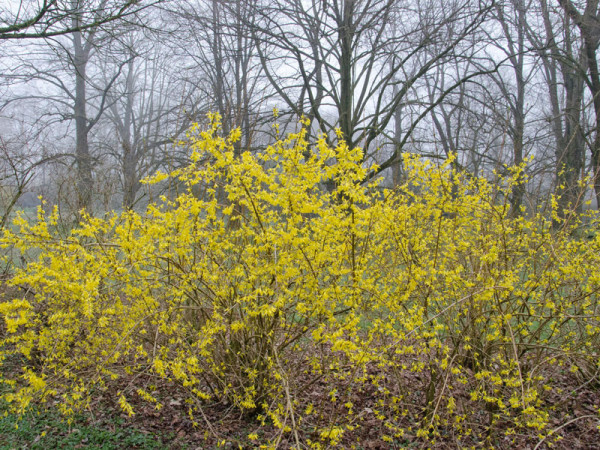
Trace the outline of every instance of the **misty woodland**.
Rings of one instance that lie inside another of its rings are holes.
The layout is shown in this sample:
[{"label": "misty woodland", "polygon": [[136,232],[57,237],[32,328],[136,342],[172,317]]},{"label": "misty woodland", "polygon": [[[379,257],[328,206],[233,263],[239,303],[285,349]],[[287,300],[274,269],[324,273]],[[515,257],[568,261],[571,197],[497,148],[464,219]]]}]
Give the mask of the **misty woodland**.
[{"label": "misty woodland", "polygon": [[[108,416],[120,416],[127,427],[147,430],[168,448],[530,448],[599,448],[600,439],[600,0],[0,0],[0,413],[15,429],[43,411],[55,411],[69,427],[83,416],[90,424]],[[45,448],[46,430],[33,443]]]}]

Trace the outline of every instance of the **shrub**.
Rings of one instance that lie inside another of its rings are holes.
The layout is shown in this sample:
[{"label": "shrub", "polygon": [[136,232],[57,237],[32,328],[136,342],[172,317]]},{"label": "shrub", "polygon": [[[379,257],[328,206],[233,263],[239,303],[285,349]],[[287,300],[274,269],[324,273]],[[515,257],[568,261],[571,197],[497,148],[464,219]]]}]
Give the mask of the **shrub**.
[{"label": "shrub", "polygon": [[[304,128],[256,154],[245,153],[236,159],[233,145],[240,131],[222,138],[216,116],[210,131],[189,131],[192,165],[168,174],[158,174],[146,182],[157,183],[168,178],[185,187],[174,200],[164,198],[141,214],[131,211],[102,218],[87,217],[64,239],[54,232],[58,213],[40,211],[36,224],[17,218],[17,231],[5,230],[1,244],[39,255],[24,268],[17,268],[9,284],[25,287],[29,294],[0,303],[4,323],[1,335],[2,382],[8,387],[2,397],[21,413],[33,402],[56,400],[64,413],[83,407],[115,378],[133,377],[128,389],[116,393],[120,406],[129,414],[135,413],[128,400],[133,394],[153,403],[159,401],[135,382],[135,375],[150,373],[178,384],[189,393],[190,413],[195,420],[207,402],[227,402],[264,423],[268,421],[297,440],[314,446],[341,443],[373,415],[388,431],[384,439],[436,440],[453,438],[456,442],[492,442],[500,432],[509,435],[526,432],[546,438],[551,432],[552,398],[560,393],[560,376],[578,376],[582,384],[597,385],[599,332],[597,291],[600,285],[600,234],[589,241],[572,236],[580,223],[571,217],[558,232],[542,214],[512,218],[507,205],[513,178],[494,185],[451,170],[452,160],[440,166],[406,154],[407,181],[393,191],[359,183],[365,178],[361,151],[341,144],[331,149],[323,138],[310,145]],[[330,180],[336,186],[331,192],[322,187]]]}]

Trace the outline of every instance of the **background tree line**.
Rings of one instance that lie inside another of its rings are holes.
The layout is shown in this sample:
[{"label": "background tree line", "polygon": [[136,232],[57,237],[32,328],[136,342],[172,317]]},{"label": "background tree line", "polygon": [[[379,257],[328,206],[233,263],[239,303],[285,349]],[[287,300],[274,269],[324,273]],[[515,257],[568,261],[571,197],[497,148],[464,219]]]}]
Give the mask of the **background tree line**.
[{"label": "background tree line", "polygon": [[[456,168],[490,179],[504,174],[514,165],[525,164],[526,169],[510,200],[515,214],[546,201],[550,192],[560,193],[561,208],[581,209],[587,199],[596,207],[600,198],[600,75],[596,56],[600,42],[599,0],[451,0],[136,0],[4,0],[0,5],[0,189],[3,225],[15,206],[31,204],[39,193],[69,214],[85,208],[93,212],[143,206],[154,195],[139,181],[159,169],[168,170],[187,163],[187,150],[175,145],[193,122],[203,123],[209,110],[221,114],[224,133],[240,126],[243,138],[237,143],[237,153],[259,149],[273,137],[273,108],[278,109],[281,132],[296,127],[301,114],[311,119],[313,136],[324,133],[333,145],[339,137],[365,150],[364,164],[372,168],[366,178],[383,177],[388,187],[403,181],[403,152],[417,153],[440,162],[456,153]],[[589,176],[594,189],[586,189],[581,182]]]}]

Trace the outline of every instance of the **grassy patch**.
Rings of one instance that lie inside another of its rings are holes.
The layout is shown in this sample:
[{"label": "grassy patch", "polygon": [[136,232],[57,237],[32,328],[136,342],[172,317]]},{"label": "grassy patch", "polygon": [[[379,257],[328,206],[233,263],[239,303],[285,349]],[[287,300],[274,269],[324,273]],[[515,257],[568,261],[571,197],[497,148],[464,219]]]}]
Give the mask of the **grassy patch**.
[{"label": "grassy patch", "polygon": [[[160,437],[138,430],[127,428],[121,418],[116,417],[109,423],[97,424],[90,424],[84,416],[77,416],[70,426],[58,412],[38,409],[31,412],[19,420],[15,415],[9,415],[0,418],[0,449],[51,449],[55,448],[70,449],[74,448],[121,449],[125,448],[136,449],[157,449],[168,448]],[[0,411],[4,412],[1,405]]]}]

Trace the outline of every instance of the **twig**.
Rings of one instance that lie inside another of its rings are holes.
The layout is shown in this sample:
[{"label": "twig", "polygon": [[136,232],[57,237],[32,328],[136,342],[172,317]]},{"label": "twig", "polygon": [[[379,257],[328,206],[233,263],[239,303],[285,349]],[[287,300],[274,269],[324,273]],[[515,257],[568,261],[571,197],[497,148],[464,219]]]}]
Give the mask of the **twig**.
[{"label": "twig", "polygon": [[594,418],[597,416],[593,415],[584,415],[586,416],[577,417],[554,429],[549,432],[544,438],[540,440],[536,446],[535,445],[534,450],[537,450],[548,437],[561,429],[578,420],[588,418]]}]

